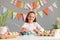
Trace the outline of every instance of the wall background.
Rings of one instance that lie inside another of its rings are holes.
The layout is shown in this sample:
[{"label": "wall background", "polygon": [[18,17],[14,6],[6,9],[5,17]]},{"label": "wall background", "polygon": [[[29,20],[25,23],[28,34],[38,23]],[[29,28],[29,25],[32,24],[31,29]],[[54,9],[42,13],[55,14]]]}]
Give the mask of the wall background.
[{"label": "wall background", "polygon": [[[51,25],[54,23],[55,23],[57,17],[60,17],[60,0],[58,0],[57,3],[58,8],[57,9],[53,7],[54,11],[55,12],[51,12],[49,9],[49,15],[47,17],[44,13],[43,16],[43,18],[40,18],[40,16],[38,16],[37,21],[45,30],[49,30],[53,28],[52,27]],[[9,17],[6,23],[6,26],[10,29],[8,30],[12,32],[15,31],[19,31],[21,26],[22,26],[24,22],[21,17],[20,21],[17,20],[17,16],[14,20],[10,18]],[[10,3],[12,1],[10,0],[0,0],[0,5],[2,5],[8,8],[10,8],[14,11],[24,13],[28,13],[30,11],[27,10],[18,8]],[[45,8],[46,8],[54,2],[56,0],[49,0],[51,1],[47,0],[47,4],[40,8],[38,11],[43,10]],[[28,3],[32,2],[32,0],[31,0],[20,0]],[[2,8],[0,6],[0,16],[2,13]],[[21,25],[18,27],[16,27],[18,26],[13,23],[19,24],[17,25]],[[35,1],[37,0],[33,0],[33,2]]]}]

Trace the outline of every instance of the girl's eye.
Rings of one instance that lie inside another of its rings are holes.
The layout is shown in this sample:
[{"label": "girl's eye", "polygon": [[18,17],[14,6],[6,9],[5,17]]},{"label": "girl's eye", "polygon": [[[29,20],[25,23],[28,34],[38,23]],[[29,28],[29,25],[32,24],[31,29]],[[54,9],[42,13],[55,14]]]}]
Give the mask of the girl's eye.
[{"label": "girl's eye", "polygon": [[35,17],[29,16],[30,17],[34,18]]},{"label": "girl's eye", "polygon": [[33,16],[33,18],[34,18],[34,17]]}]

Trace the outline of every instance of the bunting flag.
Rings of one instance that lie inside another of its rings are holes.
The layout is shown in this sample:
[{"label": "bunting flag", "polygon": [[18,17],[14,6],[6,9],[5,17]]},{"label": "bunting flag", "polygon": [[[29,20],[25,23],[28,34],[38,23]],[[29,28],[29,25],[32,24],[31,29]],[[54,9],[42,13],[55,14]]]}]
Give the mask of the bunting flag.
[{"label": "bunting flag", "polygon": [[40,0],[40,4],[43,6],[44,5],[42,0]]},{"label": "bunting flag", "polygon": [[7,12],[8,9],[5,7],[3,7],[3,13]]},{"label": "bunting flag", "polygon": [[32,10],[32,8],[30,4],[27,4],[28,9],[31,10]]},{"label": "bunting flag", "polygon": [[24,9],[28,9],[27,4],[25,4],[24,7]]},{"label": "bunting flag", "polygon": [[24,8],[24,2],[21,2],[20,4],[20,8]]},{"label": "bunting flag", "polygon": [[37,7],[38,8],[34,9],[34,11],[38,11],[39,10],[41,6],[39,0],[36,1]]},{"label": "bunting flag", "polygon": [[23,20],[25,21],[27,14],[23,14]]},{"label": "bunting flag", "polygon": [[17,15],[17,12],[13,12],[12,16],[13,18],[14,20]]},{"label": "bunting flag", "polygon": [[7,13],[9,16],[13,13],[12,9],[8,9]]},{"label": "bunting flag", "polygon": [[18,20],[21,20],[19,19],[23,16],[21,15],[23,14],[19,13],[16,15],[18,16]]},{"label": "bunting flag", "polygon": [[39,10],[41,6],[39,6],[35,9],[34,10],[34,11],[38,11]]},{"label": "bunting flag", "polygon": [[57,8],[57,6],[55,2],[51,5],[53,5],[53,7]]},{"label": "bunting flag", "polygon": [[39,0],[36,1],[37,5],[37,6],[41,6]]},{"label": "bunting flag", "polygon": [[45,5],[47,2],[46,0],[42,0]]},{"label": "bunting flag", "polygon": [[11,4],[15,3],[14,2],[14,0],[11,0]]},{"label": "bunting flag", "polygon": [[30,3],[31,9],[33,9],[33,3]]},{"label": "bunting flag", "polygon": [[37,7],[37,3],[35,2],[33,2],[33,9],[36,9]]},{"label": "bunting flag", "polygon": [[20,0],[17,0],[17,2],[15,2],[15,6],[20,8]]},{"label": "bunting flag", "polygon": [[17,0],[16,0],[12,3],[16,6]]},{"label": "bunting flag", "polygon": [[47,8],[53,12],[53,7],[51,5]]},{"label": "bunting flag", "polygon": [[48,15],[48,8],[46,8],[42,11],[47,15]]},{"label": "bunting flag", "polygon": [[41,17],[42,19],[43,17],[43,11],[39,11],[38,13]]},{"label": "bunting flag", "polygon": [[38,12],[34,12],[36,13],[36,18],[38,16]]}]

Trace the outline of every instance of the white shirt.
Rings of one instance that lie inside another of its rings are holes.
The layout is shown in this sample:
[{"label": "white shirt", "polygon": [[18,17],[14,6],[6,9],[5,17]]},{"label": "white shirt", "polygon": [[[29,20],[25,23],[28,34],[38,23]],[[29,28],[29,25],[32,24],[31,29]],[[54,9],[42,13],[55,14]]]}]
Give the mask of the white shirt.
[{"label": "white shirt", "polygon": [[22,27],[29,29],[30,31],[34,31],[32,30],[36,29],[37,26],[40,30],[40,31],[44,31],[44,30],[37,22],[33,22],[33,23],[28,24],[30,23],[24,23],[24,25]]}]

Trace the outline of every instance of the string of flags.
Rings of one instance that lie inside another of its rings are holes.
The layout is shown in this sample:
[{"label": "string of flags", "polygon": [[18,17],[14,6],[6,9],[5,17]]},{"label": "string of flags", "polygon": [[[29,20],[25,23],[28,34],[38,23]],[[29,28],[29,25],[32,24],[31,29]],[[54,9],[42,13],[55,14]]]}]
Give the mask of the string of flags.
[{"label": "string of flags", "polygon": [[[46,0],[36,0],[36,2],[27,3],[23,2],[22,2],[19,0],[11,0],[11,4],[12,4],[19,8],[22,8],[30,10],[34,9],[38,9],[43,6],[48,3],[47,2]],[[56,2],[55,2],[51,5],[56,8],[57,8]],[[39,7],[39,8],[38,8],[38,7]]]},{"label": "string of flags", "polygon": [[[14,4],[16,7],[28,9],[30,10],[35,9],[36,16],[38,16],[38,13],[42,19],[43,17],[43,13],[47,15],[48,17],[48,14],[49,10],[53,12],[53,10],[54,12],[53,7],[55,8],[58,8],[56,2],[55,2],[51,5],[46,8],[42,9],[44,10],[36,11],[37,10],[42,6],[46,4],[48,2],[45,0],[37,0],[36,2],[28,3],[21,2],[20,0],[11,0],[11,4]],[[17,15],[18,20],[20,20],[23,15],[23,19],[25,22],[25,19],[27,15],[27,14],[20,13],[13,11],[13,10],[6,7],[2,7],[3,9],[2,13],[7,13],[8,15],[12,15],[12,18],[15,19]]]},{"label": "string of flags", "polygon": [[26,3],[22,2],[19,0],[11,0],[11,4],[12,4],[19,8],[29,9],[30,10],[35,9],[46,4],[48,2],[45,0],[36,0],[36,2]]},{"label": "string of flags", "polygon": [[[16,6],[17,7],[26,9],[31,10],[33,10],[37,12],[40,8],[41,7],[45,5],[46,3],[47,5],[47,1],[45,0],[36,0],[36,2],[26,3],[22,2],[19,0],[12,0],[11,3],[12,4]],[[57,5],[55,1],[54,3],[47,8],[46,7],[43,11],[47,16],[48,14],[48,9],[53,12],[53,7],[56,8],[57,8]],[[41,9],[41,11],[42,11],[42,10]]]}]

